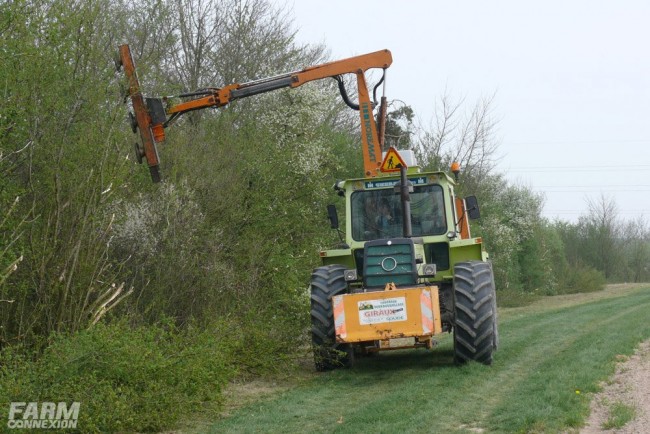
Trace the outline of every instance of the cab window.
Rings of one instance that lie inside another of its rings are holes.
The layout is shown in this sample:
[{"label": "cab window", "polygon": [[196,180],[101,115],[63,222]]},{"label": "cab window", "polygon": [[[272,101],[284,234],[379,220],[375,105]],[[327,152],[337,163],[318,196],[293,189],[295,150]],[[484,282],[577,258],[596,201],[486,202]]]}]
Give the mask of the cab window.
[{"label": "cab window", "polygon": [[[364,241],[382,238],[402,237],[402,207],[400,197],[392,188],[383,190],[370,190],[354,192],[351,197],[352,237],[357,241]],[[447,232],[447,225],[444,208],[443,188],[439,185],[427,185],[425,186],[416,186],[411,194],[411,219],[413,236],[441,235]]]}]

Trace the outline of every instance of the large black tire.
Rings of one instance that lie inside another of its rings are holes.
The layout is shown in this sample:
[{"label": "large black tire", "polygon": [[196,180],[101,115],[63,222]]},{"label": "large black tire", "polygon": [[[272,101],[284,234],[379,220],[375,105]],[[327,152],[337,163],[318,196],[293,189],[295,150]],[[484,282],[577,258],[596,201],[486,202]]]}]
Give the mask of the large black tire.
[{"label": "large black tire", "polygon": [[487,365],[492,365],[493,355],[498,345],[498,334],[495,284],[491,264],[487,262],[471,261],[456,264],[454,268],[454,311],[455,315],[454,328],[454,347],[455,363],[462,364],[472,360]]},{"label": "large black tire", "polygon": [[341,344],[336,342],[332,300],[332,296],[343,294],[348,291],[348,286],[344,278],[345,267],[338,265],[329,265],[316,268],[312,273],[311,284],[311,330],[315,364],[317,371],[325,371],[341,367],[350,367],[354,360],[354,355],[350,344]]}]

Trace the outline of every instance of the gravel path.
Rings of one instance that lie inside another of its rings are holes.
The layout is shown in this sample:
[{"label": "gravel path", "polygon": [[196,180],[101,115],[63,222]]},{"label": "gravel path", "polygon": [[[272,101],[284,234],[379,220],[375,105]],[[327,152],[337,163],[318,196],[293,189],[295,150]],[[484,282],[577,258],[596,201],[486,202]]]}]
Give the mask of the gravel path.
[{"label": "gravel path", "polygon": [[[621,355],[621,361],[618,365],[614,377],[603,386],[603,390],[594,397],[591,406],[591,414],[587,422],[587,426],[580,431],[581,434],[613,433],[620,434],[633,434],[650,433],[650,341],[646,341],[639,346],[634,354],[628,358]],[[615,403],[620,403],[635,408],[635,418],[626,424],[622,428],[606,430],[601,428],[610,416],[610,408]]]}]

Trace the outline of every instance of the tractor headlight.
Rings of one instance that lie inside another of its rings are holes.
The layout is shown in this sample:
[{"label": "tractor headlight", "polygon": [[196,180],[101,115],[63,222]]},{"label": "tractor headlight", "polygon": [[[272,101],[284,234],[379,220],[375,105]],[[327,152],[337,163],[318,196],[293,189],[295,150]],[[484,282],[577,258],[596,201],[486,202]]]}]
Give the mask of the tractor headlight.
[{"label": "tractor headlight", "polygon": [[350,270],[345,270],[344,275],[344,280],[348,282],[352,281],[356,281],[358,279],[357,270],[355,269],[348,269]]},{"label": "tractor headlight", "polygon": [[433,276],[436,274],[437,270],[436,268],[436,264],[424,264],[422,268],[423,275],[426,276]]}]

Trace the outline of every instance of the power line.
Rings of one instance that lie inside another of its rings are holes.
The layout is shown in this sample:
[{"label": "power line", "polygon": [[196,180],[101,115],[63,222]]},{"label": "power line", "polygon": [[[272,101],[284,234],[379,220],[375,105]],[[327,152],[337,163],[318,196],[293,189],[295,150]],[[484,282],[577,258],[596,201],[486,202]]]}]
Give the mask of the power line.
[{"label": "power line", "polygon": [[595,144],[612,143],[616,144],[625,143],[645,143],[650,144],[650,140],[646,139],[608,139],[606,140],[584,140],[580,141],[570,140],[555,141],[533,142],[503,142],[502,145],[505,146],[520,146],[533,145],[537,146],[542,145],[552,145],[565,144],[569,145],[574,144]]},{"label": "power line", "polygon": [[533,166],[513,166],[516,168],[521,170],[534,168],[547,169],[565,169],[588,168],[632,168],[637,167],[646,168],[650,168],[650,164],[610,164],[606,165],[581,165],[577,168],[575,165],[569,166],[551,166],[547,165]]},{"label": "power line", "polygon": [[646,192],[650,192],[650,189],[600,189],[598,188],[586,190],[556,190],[538,189],[535,187],[532,188],[537,192],[546,193],[623,193]]},{"label": "power line", "polygon": [[[633,209],[635,210],[629,209],[625,209],[623,210],[618,210],[617,212],[631,213],[635,213],[650,212],[650,210],[648,209]],[[570,209],[559,209],[557,210],[546,210],[549,212],[578,212],[582,210]]]},{"label": "power line", "polygon": [[[589,210],[543,210],[543,214],[553,214],[566,215],[585,214],[589,214]],[[635,215],[643,215],[650,214],[650,210],[618,210],[616,214]]]},{"label": "power line", "polygon": [[551,173],[556,172],[562,172],[566,171],[571,172],[600,172],[607,171],[611,172],[615,171],[636,172],[650,171],[650,165],[629,165],[627,166],[589,166],[573,167],[567,166],[545,167],[541,166],[535,167],[522,167],[505,169],[506,172],[527,172],[542,173],[547,172]]},{"label": "power line", "polygon": [[650,192],[650,185],[646,184],[618,184],[614,185],[590,184],[581,184],[579,185],[533,185],[529,187],[530,189],[538,192],[551,193],[596,193],[601,192],[605,193]]},{"label": "power line", "polygon": [[624,185],[538,185],[533,188],[601,188],[599,187],[606,188],[625,188],[632,187],[630,188],[640,187],[638,188],[646,187],[650,187],[650,185],[644,184],[628,184]]}]

